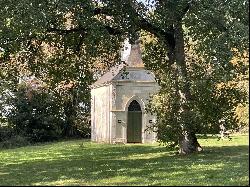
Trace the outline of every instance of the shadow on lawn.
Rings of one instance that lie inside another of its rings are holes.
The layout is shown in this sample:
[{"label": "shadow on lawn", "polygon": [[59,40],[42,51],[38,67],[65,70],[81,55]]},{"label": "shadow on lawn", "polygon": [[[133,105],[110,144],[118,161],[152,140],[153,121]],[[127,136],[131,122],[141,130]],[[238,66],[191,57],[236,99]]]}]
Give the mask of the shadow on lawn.
[{"label": "shadow on lawn", "polygon": [[[209,147],[203,153],[186,156],[178,156],[164,147],[136,145],[130,146],[100,146],[94,148],[81,146],[71,149],[66,149],[61,152],[61,157],[56,157],[46,160],[35,160],[1,167],[0,174],[0,184],[3,185],[91,185],[166,185],[190,185],[194,184],[218,185],[243,185],[238,181],[242,176],[249,175],[242,168],[243,164],[248,165],[248,146],[239,146]],[[244,168],[248,168],[246,165]]]}]

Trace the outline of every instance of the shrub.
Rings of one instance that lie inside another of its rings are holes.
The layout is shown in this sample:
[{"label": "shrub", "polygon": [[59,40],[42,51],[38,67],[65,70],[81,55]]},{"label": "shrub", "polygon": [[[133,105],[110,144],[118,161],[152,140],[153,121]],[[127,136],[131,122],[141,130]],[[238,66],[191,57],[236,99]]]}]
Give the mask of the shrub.
[{"label": "shrub", "polygon": [[7,140],[15,134],[14,131],[14,129],[8,126],[0,126],[0,142],[6,141]]},{"label": "shrub", "polygon": [[5,140],[0,142],[0,148],[14,148],[24,146],[30,145],[30,142],[29,142],[27,137],[22,136],[18,135],[13,135],[15,136],[12,136]]}]

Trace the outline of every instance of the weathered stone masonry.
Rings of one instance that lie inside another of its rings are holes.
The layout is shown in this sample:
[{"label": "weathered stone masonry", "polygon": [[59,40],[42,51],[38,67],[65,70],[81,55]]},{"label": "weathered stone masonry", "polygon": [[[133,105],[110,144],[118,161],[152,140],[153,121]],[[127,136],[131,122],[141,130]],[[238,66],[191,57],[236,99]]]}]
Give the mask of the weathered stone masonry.
[{"label": "weathered stone masonry", "polygon": [[[153,121],[155,120],[155,116],[145,113],[145,107],[150,94],[156,93],[158,91],[159,87],[155,80],[153,73],[145,69],[141,59],[141,54],[139,44],[136,44],[131,46],[130,52],[126,61],[125,61],[127,65],[121,65],[111,68],[111,70],[104,75],[92,85],[91,96],[91,140],[96,142],[117,143],[117,142],[126,143],[128,138],[133,140],[133,136],[142,136],[134,142],[146,143],[154,142],[156,135],[154,132],[145,131],[146,127]],[[136,101],[140,106],[141,111],[127,111],[132,101]],[[137,113],[133,119],[128,119],[131,115],[128,114],[133,112]],[[128,130],[128,121],[130,122],[129,126],[133,128],[135,126],[136,128]],[[133,132],[133,130],[138,131],[140,132]]]}]

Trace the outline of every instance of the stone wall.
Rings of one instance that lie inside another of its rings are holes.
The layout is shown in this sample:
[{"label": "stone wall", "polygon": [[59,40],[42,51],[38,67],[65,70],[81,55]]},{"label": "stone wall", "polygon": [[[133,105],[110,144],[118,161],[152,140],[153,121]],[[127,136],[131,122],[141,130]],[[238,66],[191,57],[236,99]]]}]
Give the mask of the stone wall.
[{"label": "stone wall", "polygon": [[[150,125],[149,120],[150,120],[154,121],[155,117],[149,114],[145,113],[145,107],[148,101],[149,95],[158,91],[159,88],[156,82],[128,82],[122,81],[124,82],[117,82],[115,86],[116,88],[116,93],[115,108],[112,108],[113,114],[114,117],[115,115],[116,120],[112,120],[117,124],[112,126],[115,127],[115,131],[113,128],[113,142],[118,141],[116,142],[121,142],[126,143],[127,139],[127,109],[130,103],[134,100],[136,100],[140,105],[142,109],[142,143],[145,143],[154,142],[156,134],[152,132],[146,131],[145,131],[148,125]],[[118,120],[120,120],[120,123],[118,123]]]},{"label": "stone wall", "polygon": [[111,115],[110,111],[111,109],[110,103],[111,97],[111,85],[95,88],[91,90],[91,139],[92,141],[101,142],[110,142],[111,140],[111,127],[110,129]]},{"label": "stone wall", "polygon": [[142,68],[129,68],[125,71],[129,72],[125,79],[120,72],[108,85],[104,85],[99,87],[92,88],[91,93],[91,137],[92,141],[100,142],[113,143],[121,142],[122,143],[127,143],[127,112],[129,104],[135,99],[140,105],[142,110],[142,143],[149,143],[155,141],[156,134],[149,131],[145,131],[150,123],[149,121],[155,121],[155,116],[145,113],[145,107],[147,104],[150,94],[156,93],[159,89],[158,85],[155,81],[152,73]]}]

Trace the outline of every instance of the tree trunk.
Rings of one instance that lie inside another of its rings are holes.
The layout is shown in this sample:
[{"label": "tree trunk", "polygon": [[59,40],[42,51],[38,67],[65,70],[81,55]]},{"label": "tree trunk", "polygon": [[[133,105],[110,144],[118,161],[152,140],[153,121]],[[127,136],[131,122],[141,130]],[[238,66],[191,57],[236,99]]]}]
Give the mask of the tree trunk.
[{"label": "tree trunk", "polygon": [[196,152],[199,152],[203,150],[199,143],[198,143],[195,133],[190,132],[186,131],[183,131],[182,134],[179,139],[179,154],[188,154]]},{"label": "tree trunk", "polygon": [[68,100],[64,101],[64,110],[66,125],[64,129],[64,135],[68,137],[72,137],[77,134],[74,133],[76,133],[75,124],[74,120],[76,119],[77,112],[76,112],[77,98],[76,94],[73,89],[67,94],[70,94],[70,98]]},{"label": "tree trunk", "polygon": [[175,49],[174,54],[176,62],[177,69],[176,72],[177,73],[176,78],[177,76],[176,90],[178,90],[179,96],[179,101],[180,105],[179,112],[180,119],[179,120],[179,124],[181,127],[181,134],[179,138],[179,153],[182,154],[188,154],[199,151],[203,151],[199,143],[198,142],[193,128],[194,124],[190,124],[190,119],[192,118],[191,111],[189,105],[190,101],[191,103],[192,98],[190,90],[190,86],[188,78],[187,69],[185,58],[184,43],[184,39],[182,25],[179,21],[175,26]]}]

